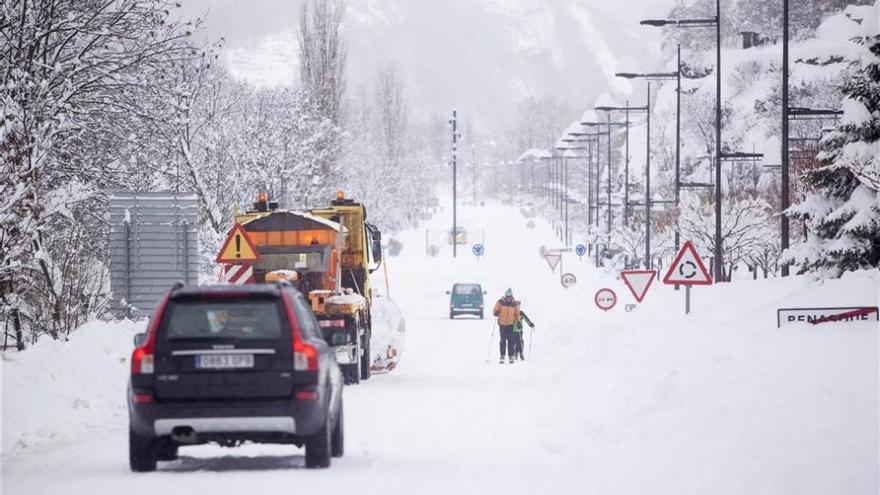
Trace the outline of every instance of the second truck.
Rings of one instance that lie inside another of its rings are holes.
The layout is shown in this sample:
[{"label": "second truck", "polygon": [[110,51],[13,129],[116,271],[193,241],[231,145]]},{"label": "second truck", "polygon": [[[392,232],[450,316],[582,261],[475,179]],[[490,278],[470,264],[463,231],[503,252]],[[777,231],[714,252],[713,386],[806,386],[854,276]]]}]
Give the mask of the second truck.
[{"label": "second truck", "polygon": [[[252,265],[254,282],[258,283],[289,280],[308,298],[327,343],[335,347],[336,357],[348,385],[370,378],[373,365],[370,346],[372,327],[371,307],[373,298],[369,275],[382,264],[381,231],[366,221],[367,213],[364,205],[347,198],[340,192],[328,207],[299,211],[283,210],[261,193],[251,209],[242,214],[236,214],[234,219],[246,232],[249,239],[259,253],[259,261]],[[396,352],[392,349],[381,349],[380,354]]]}]

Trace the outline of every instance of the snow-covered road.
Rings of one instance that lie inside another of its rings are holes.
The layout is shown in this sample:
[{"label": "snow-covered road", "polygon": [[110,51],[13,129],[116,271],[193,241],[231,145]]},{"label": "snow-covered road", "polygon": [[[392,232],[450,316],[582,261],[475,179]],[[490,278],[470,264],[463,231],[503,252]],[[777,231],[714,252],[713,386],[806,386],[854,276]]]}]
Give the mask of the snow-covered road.
[{"label": "snow-covered road", "polygon": [[[248,446],[232,450],[209,446],[182,448],[179,461],[161,463],[158,473],[132,475],[128,469],[124,403],[125,345],[98,356],[120,375],[107,380],[120,386],[110,401],[86,390],[92,415],[72,414],[70,427],[57,425],[54,439],[44,432],[17,442],[4,440],[3,489],[6,494],[185,493],[189,494],[332,493],[529,493],[874,494],[878,493],[878,329],[876,323],[775,329],[775,309],[780,306],[877,304],[878,274],[862,274],[820,285],[802,278],[768,282],[747,281],[694,290],[694,313],[686,320],[682,314],[682,293],[655,286],[642,306],[628,314],[622,304],[633,301],[618,280],[569,254],[563,263],[578,275],[578,286],[566,291],[538,255],[539,245],[555,246],[550,227],[540,220],[532,231],[514,207],[490,207],[463,211],[464,227],[486,229],[486,256],[478,261],[467,250],[457,259],[424,257],[424,229],[402,237],[405,251],[389,263],[391,294],[405,312],[408,332],[403,360],[398,370],[345,390],[347,455],[325,471],[304,470],[303,452],[291,446]],[[537,324],[531,358],[524,363],[499,365],[490,319],[447,319],[448,290],[453,282],[480,282],[489,292],[488,305],[509,285]],[[59,400],[56,412],[27,407],[26,373],[35,373],[41,347],[4,361],[4,432],[7,437],[28,426],[24,414],[64,418],[69,399]],[[592,307],[593,292],[604,284],[615,288],[622,302],[606,315]],[[64,373],[57,354],[49,351],[53,372]],[[36,379],[33,394],[53,393]],[[431,220],[434,228],[447,228],[445,216]],[[103,417],[107,424],[82,424]],[[130,343],[130,327],[121,342]]]}]

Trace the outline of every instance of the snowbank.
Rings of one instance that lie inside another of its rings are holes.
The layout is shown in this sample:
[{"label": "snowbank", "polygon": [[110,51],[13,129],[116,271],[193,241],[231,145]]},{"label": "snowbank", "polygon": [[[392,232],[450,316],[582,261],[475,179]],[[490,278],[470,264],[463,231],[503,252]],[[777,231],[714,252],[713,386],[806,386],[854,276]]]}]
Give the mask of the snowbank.
[{"label": "snowbank", "polygon": [[394,301],[385,297],[374,297],[371,309],[372,327],[371,350],[372,357],[371,361],[373,369],[378,371],[385,370],[393,370],[399,362],[403,354],[406,334],[406,327],[404,318],[400,308]]},{"label": "snowbank", "polygon": [[144,323],[125,320],[112,322],[92,321],[72,333],[69,342],[53,341],[45,338],[22,353],[2,353],[2,402],[3,455],[54,443],[105,433],[127,423],[125,394],[133,335],[144,329]]}]

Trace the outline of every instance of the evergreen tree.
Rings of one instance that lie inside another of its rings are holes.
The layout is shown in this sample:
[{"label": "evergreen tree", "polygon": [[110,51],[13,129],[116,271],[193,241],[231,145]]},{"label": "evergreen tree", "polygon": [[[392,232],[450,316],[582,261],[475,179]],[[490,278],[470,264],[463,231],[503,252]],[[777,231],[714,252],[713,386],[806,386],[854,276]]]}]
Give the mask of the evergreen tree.
[{"label": "evergreen tree", "polygon": [[790,249],[787,258],[799,265],[800,272],[816,271],[825,276],[836,277],[847,271],[880,266],[880,136],[880,35],[874,34],[856,39],[859,49],[852,59],[855,70],[842,87],[844,116],[834,131],[825,136],[821,143],[820,166],[804,173],[800,178],[812,190],[803,202],[791,208],[788,213],[795,219],[804,221],[808,229],[807,241]]}]

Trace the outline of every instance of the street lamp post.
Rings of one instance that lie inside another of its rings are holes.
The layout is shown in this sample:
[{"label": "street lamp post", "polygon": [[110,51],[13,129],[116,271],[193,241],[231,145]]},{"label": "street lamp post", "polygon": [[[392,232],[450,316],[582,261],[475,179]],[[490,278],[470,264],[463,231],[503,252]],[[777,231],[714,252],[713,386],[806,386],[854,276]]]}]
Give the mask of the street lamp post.
[{"label": "street lamp post", "polygon": [[[789,63],[789,0],[783,0],[783,24],[782,89],[782,116],[781,129],[782,133],[781,168],[781,252],[789,248],[789,219],[787,214],[790,198],[790,192],[789,175],[790,171],[789,144]],[[784,277],[789,276],[789,263],[783,263],[780,274]]]},{"label": "street lamp post", "polygon": [[660,27],[670,25],[681,28],[715,27],[716,33],[716,78],[715,133],[715,200],[714,269],[715,282],[723,281],[723,258],[721,224],[721,161],[722,157],[721,144],[721,49],[721,19],[720,0],[716,0],[716,14],[715,18],[693,19],[659,20],[643,20],[640,24],[649,26]]},{"label": "street lamp post", "polygon": [[[613,111],[624,111],[627,117],[626,125],[628,134],[629,121],[628,116],[631,111],[641,111],[645,112],[647,116],[646,163],[646,200],[645,204],[646,210],[646,221],[645,225],[646,231],[646,268],[650,268],[650,237],[651,215],[650,209],[652,205],[650,193],[650,132],[650,95],[651,87],[649,82],[647,86],[647,94],[646,105],[639,107],[630,107],[627,102],[627,106],[621,107],[605,106],[595,107],[599,111],[604,111],[609,113]],[[629,206],[628,194],[625,193],[624,207],[626,210]],[[626,186],[628,184],[628,166],[627,168]]]},{"label": "street lamp post", "polygon": [[[605,249],[610,249],[610,239],[612,219],[612,204],[611,200],[612,178],[612,167],[611,156],[612,152],[611,139],[611,130],[612,126],[628,126],[623,122],[611,122],[610,117],[610,111],[606,116],[606,121],[595,120],[581,121],[581,125],[593,127],[605,125],[608,131],[601,134],[607,136],[607,195],[606,206],[607,210],[606,244]],[[597,226],[598,224],[598,197],[599,193],[598,180],[598,167],[597,170]],[[597,109],[604,107],[597,107]]]}]

